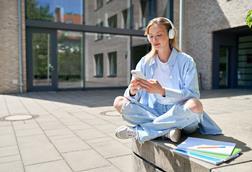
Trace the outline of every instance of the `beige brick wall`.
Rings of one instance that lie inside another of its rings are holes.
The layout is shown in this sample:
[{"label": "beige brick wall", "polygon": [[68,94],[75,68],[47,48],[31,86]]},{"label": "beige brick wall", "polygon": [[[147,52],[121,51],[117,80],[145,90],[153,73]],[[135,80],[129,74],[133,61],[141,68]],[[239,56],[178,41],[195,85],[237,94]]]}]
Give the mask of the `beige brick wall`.
[{"label": "beige brick wall", "polygon": [[[223,0],[186,0],[184,10],[184,28],[183,51],[193,56],[197,64],[198,70],[202,75],[202,83],[204,89],[210,89],[212,85],[212,41],[213,31],[231,28],[245,25],[245,17],[247,13],[248,9],[252,9],[252,5],[251,0],[229,0],[231,1]],[[174,16],[175,24],[178,29],[179,19],[179,1],[174,1]]]},{"label": "beige brick wall", "polygon": [[17,1],[0,1],[0,24],[1,22],[0,31],[0,36],[1,40],[0,49],[0,93],[14,93],[19,92],[18,77],[18,5]]}]

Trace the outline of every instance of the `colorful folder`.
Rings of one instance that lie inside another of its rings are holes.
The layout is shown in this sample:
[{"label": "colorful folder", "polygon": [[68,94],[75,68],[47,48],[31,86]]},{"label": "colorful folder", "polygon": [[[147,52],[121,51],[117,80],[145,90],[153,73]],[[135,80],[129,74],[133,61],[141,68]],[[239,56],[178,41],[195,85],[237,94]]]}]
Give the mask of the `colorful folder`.
[{"label": "colorful folder", "polygon": [[173,153],[174,152],[185,155],[186,156],[191,157],[205,161],[211,163],[215,165],[218,165],[231,159],[233,159],[239,156],[241,152],[241,149],[237,148],[235,148],[235,143],[219,141],[207,139],[188,137],[185,141],[178,145],[177,148],[173,149]]},{"label": "colorful folder", "polygon": [[198,151],[212,153],[216,153],[226,155],[231,155],[236,145],[235,143],[220,141],[212,140],[208,139],[196,138],[192,137],[188,137],[186,140],[177,146],[178,149],[187,150]]}]

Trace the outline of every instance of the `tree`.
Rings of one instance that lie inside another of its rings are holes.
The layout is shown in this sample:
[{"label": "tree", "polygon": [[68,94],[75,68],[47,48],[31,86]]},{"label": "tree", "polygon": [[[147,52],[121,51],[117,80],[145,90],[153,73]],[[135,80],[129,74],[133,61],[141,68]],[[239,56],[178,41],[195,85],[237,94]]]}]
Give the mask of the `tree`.
[{"label": "tree", "polygon": [[249,10],[246,17],[246,22],[249,27],[252,28],[252,10]]},{"label": "tree", "polygon": [[29,19],[36,20],[42,20],[53,21],[53,14],[51,14],[49,8],[49,4],[48,4],[45,6],[43,6],[39,5],[37,0],[29,0],[25,1],[27,2],[26,6],[27,6],[26,8],[27,12],[27,16]]}]

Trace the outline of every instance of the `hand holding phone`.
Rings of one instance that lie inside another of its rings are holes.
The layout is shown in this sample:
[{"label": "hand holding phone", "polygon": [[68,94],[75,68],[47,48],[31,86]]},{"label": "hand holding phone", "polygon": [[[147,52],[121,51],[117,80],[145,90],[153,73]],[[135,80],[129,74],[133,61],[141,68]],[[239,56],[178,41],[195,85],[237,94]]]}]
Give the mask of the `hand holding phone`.
[{"label": "hand holding phone", "polygon": [[146,77],[143,75],[141,71],[135,70],[131,70],[131,72],[132,76],[136,79],[141,79],[146,80]]}]

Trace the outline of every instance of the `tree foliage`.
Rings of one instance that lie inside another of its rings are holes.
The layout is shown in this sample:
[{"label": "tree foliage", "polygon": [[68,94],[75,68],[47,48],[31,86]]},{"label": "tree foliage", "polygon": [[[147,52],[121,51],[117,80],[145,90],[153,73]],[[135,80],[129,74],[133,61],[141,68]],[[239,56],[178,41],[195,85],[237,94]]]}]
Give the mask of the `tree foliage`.
[{"label": "tree foliage", "polygon": [[246,17],[246,22],[249,27],[252,28],[252,10],[249,10]]},{"label": "tree foliage", "polygon": [[27,16],[29,19],[38,20],[42,20],[53,21],[53,14],[51,14],[49,9],[49,5],[44,6],[40,6],[37,1],[38,0],[27,0]]}]

